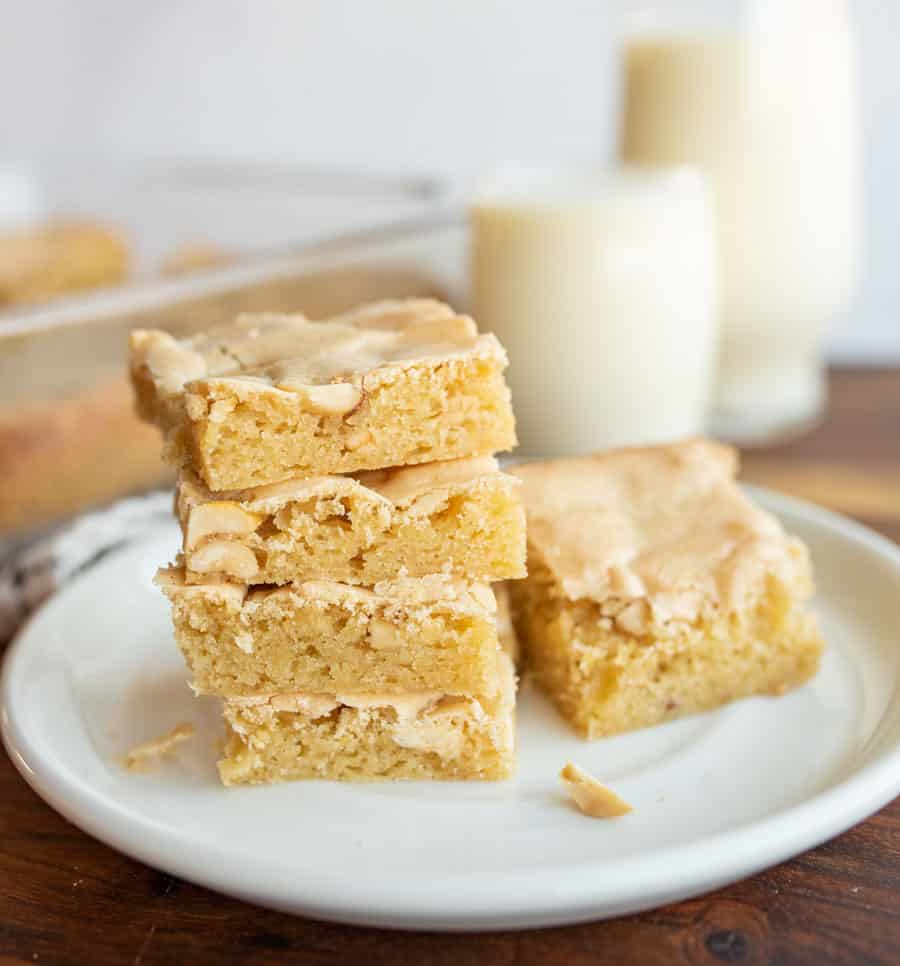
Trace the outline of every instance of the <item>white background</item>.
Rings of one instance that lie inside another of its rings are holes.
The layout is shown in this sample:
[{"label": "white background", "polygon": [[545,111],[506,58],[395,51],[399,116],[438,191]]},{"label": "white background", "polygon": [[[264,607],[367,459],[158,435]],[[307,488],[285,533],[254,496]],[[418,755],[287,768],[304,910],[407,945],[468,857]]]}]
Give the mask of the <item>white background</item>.
[{"label": "white background", "polygon": [[[615,4],[599,0],[154,0],[128,3],[115,0],[0,0],[0,160],[75,153],[131,158],[227,158],[310,162],[384,171],[469,174],[497,160],[592,159],[608,157],[614,143],[616,119]],[[858,0],[852,4],[859,30],[863,69],[868,245],[865,284],[851,315],[835,332],[834,351],[842,357],[877,361],[900,358],[900,264],[896,250],[900,221],[900,1]]]}]

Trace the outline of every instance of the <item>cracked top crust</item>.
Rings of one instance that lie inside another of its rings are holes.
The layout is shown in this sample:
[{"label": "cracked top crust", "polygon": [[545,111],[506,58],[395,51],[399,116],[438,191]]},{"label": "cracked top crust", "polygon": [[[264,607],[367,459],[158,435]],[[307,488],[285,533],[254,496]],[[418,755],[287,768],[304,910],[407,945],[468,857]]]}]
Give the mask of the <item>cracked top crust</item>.
[{"label": "cracked top crust", "polygon": [[273,514],[290,502],[314,499],[337,499],[343,497],[355,497],[397,508],[406,508],[425,495],[462,492],[481,485],[507,485],[518,489],[522,483],[516,478],[500,472],[496,457],[483,456],[348,474],[289,479],[278,483],[234,491],[211,491],[191,470],[182,470],[177,487],[177,510],[183,523],[195,508],[213,503],[220,508],[223,504],[238,505],[246,512],[259,514]]},{"label": "cracked top crust", "polygon": [[170,599],[180,595],[206,597],[212,599],[230,600],[239,605],[256,605],[265,600],[306,600],[321,606],[338,605],[350,610],[372,611],[379,607],[401,607],[426,610],[435,607],[494,621],[497,607],[495,596],[489,585],[441,575],[433,575],[417,578],[403,577],[382,581],[369,588],[328,580],[308,580],[277,587],[244,585],[213,577],[203,584],[189,584],[185,582],[183,567],[166,567],[157,571],[155,582]]},{"label": "cracked top crust", "polygon": [[436,364],[463,356],[492,357],[505,366],[506,354],[494,336],[479,333],[472,319],[454,312],[449,306],[429,298],[377,302],[324,321],[310,321],[302,315],[265,313],[239,316],[236,321],[182,341],[158,330],[135,330],[131,336],[131,368],[146,371],[161,397],[178,396],[187,385],[213,380],[287,392],[303,396],[310,409],[328,414],[347,414],[358,406],[365,392],[390,379],[392,373],[423,364]]},{"label": "cracked top crust", "polygon": [[623,628],[637,634],[669,621],[692,621],[708,611],[737,612],[754,600],[768,575],[777,575],[787,586],[811,587],[807,548],[785,534],[778,520],[749,501],[735,481],[738,459],[734,449],[701,438],[667,445],[626,449],[584,457],[519,466],[510,471],[523,479],[530,551],[549,571],[563,596],[572,601],[587,599],[602,604]]}]

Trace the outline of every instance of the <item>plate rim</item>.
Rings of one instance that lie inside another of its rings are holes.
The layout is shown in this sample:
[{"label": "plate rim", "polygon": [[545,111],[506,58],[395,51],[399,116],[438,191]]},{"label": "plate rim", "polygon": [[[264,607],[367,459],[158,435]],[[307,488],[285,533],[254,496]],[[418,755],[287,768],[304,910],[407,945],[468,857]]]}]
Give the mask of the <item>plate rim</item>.
[{"label": "plate rim", "polygon": [[[207,888],[293,914],[363,926],[451,931],[529,928],[576,923],[635,912],[702,893],[767,868],[818,845],[867,818],[900,794],[900,739],[849,776],[790,807],[729,830],[686,843],[615,861],[615,876],[608,876],[609,863],[595,858],[520,872],[493,874],[488,880],[462,875],[417,879],[414,886],[382,881],[377,896],[351,876],[305,875],[295,862],[274,863],[270,858],[242,857],[239,878],[229,871],[229,850],[213,848],[122,806],[84,783],[27,737],[17,720],[13,687],[18,665],[46,616],[66,603],[92,575],[89,570],[74,579],[35,613],[5,650],[0,679],[0,733],[12,763],[35,792],[76,827],[127,856]],[[900,546],[869,527],[827,509],[756,486],[746,486],[762,505],[777,515],[785,513],[864,548],[889,563],[900,581]],[[152,538],[149,533],[116,553],[128,551]],[[888,707],[897,703],[898,681]]]}]

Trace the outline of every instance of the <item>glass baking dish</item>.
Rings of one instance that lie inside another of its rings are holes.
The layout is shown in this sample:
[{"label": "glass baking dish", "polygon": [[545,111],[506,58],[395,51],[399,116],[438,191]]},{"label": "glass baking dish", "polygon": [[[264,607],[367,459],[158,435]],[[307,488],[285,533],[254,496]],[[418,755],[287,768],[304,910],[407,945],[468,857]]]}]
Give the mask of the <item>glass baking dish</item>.
[{"label": "glass baking dish", "polygon": [[196,162],[113,163],[89,158],[74,158],[56,162],[18,163],[0,161],[0,234],[48,221],[85,221],[109,227],[124,236],[131,256],[131,277],[144,279],[158,274],[162,265],[183,246],[205,245],[236,255],[326,239],[347,232],[423,213],[444,197],[447,187],[436,179],[359,174],[293,165]]},{"label": "glass baking dish", "polygon": [[[417,214],[374,227],[316,237],[284,247],[249,254],[234,263],[178,278],[142,281],[0,315],[0,537],[20,535],[112,499],[165,483],[170,471],[159,461],[160,441],[156,431],[139,423],[134,415],[126,371],[127,332],[136,327],[161,327],[180,336],[230,318],[240,311],[302,311],[312,318],[323,317],[372,299],[431,294],[457,302],[464,291],[467,239],[463,214],[450,205],[428,200],[409,205]],[[158,241],[147,247],[145,257],[161,250]]]}]

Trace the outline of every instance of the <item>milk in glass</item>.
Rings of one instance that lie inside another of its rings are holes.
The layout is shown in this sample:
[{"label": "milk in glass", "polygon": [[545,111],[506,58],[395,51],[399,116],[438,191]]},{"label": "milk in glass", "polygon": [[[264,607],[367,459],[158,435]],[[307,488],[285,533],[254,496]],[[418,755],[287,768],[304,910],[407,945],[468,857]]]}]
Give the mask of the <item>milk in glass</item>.
[{"label": "milk in glass", "polygon": [[648,170],[627,167],[606,172],[507,172],[485,186],[473,203],[471,277],[473,313],[482,329],[495,332],[510,353],[509,373],[520,441],[520,455],[535,457],[577,454],[617,445],[661,442],[703,431],[714,365],[717,313],[717,263],[712,208],[702,177],[694,170]]}]

